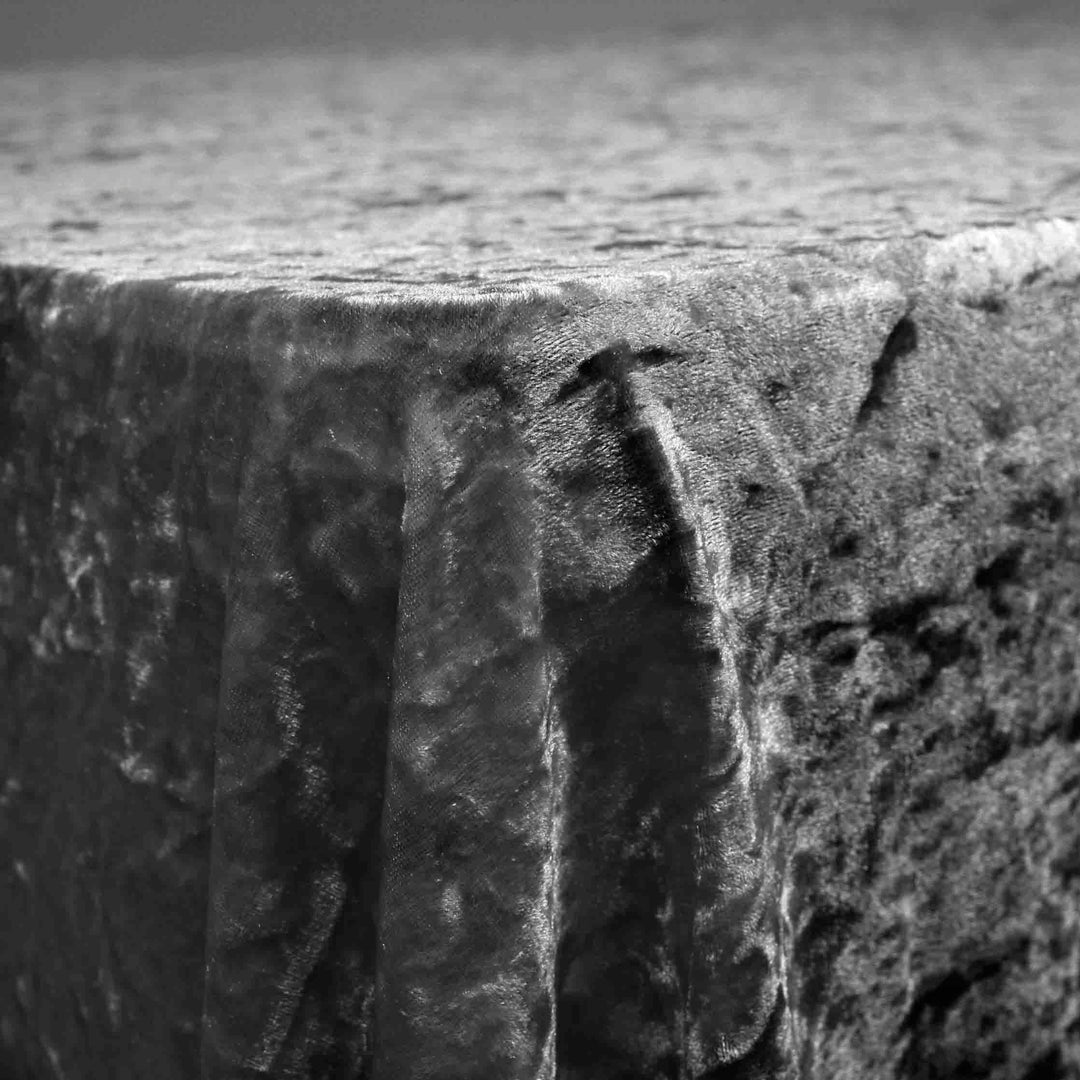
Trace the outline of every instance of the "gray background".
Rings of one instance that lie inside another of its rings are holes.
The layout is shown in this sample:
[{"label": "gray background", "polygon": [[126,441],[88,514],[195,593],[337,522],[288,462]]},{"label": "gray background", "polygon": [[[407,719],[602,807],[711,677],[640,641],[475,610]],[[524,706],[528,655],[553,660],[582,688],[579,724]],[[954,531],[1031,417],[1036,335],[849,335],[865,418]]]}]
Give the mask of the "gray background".
[{"label": "gray background", "polygon": [[1080,7],[1078,0],[779,0],[439,0],[181,0],[0,0],[0,65],[9,66],[45,61],[130,55],[168,56],[199,52],[226,52],[271,47],[350,46],[356,44],[380,47],[448,38],[550,40],[588,33],[634,31],[693,33],[698,28],[731,20],[791,18],[855,17],[872,11],[899,19],[989,15],[1007,27],[1012,20],[1036,15],[1062,19]]}]

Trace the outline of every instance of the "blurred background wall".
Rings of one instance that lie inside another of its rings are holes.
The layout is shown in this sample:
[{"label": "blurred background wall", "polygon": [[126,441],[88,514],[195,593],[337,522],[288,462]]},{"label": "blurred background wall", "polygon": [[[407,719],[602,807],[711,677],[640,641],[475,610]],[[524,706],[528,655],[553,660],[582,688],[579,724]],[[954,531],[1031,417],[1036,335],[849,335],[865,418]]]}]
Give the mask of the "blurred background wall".
[{"label": "blurred background wall", "polygon": [[367,45],[382,46],[455,38],[482,40],[551,40],[584,33],[629,31],[688,32],[734,19],[843,17],[875,12],[901,19],[950,17],[958,14],[988,16],[1005,23],[1034,15],[1057,19],[1080,8],[1080,0],[0,0],[0,65],[8,66],[42,62],[131,55],[152,57],[267,48]]}]

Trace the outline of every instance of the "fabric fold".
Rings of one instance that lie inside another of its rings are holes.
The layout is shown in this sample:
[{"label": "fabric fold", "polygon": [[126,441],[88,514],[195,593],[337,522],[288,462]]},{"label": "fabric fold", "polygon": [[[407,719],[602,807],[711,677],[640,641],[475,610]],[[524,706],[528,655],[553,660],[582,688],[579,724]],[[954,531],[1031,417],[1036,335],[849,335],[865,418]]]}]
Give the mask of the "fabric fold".
[{"label": "fabric fold", "polygon": [[677,1079],[736,1076],[761,1042],[778,1045],[782,1005],[776,959],[775,882],[769,845],[768,783],[752,733],[753,694],[742,679],[736,593],[727,580],[728,547],[720,497],[705,502],[694,494],[709,477],[689,477],[693,465],[663,402],[654,394],[625,343],[615,343],[548,403],[541,475],[545,510],[544,629],[552,649],[563,659],[554,694],[565,726],[568,762],[561,877],[557,1012],[558,1075],[569,1080],[653,1076]]},{"label": "fabric fold", "polygon": [[254,444],[241,495],[240,522],[229,591],[217,752],[204,1037],[204,1080],[249,1077],[367,1076],[371,1060],[383,775],[400,567],[401,474],[395,376],[370,366],[303,371],[271,401],[267,421]]},{"label": "fabric fold", "polygon": [[413,396],[407,420],[403,567],[384,822],[384,875],[381,901],[376,1080],[470,1080],[487,1075],[508,1080],[539,1080],[554,1075],[551,983],[553,875],[548,673],[540,622],[539,532],[526,443],[497,361],[442,379],[437,374]]}]

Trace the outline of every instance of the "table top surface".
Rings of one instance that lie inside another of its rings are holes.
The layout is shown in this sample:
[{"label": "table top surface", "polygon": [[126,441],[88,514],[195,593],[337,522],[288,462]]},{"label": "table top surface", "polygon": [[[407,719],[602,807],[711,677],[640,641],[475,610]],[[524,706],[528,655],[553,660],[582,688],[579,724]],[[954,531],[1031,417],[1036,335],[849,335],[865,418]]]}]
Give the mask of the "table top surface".
[{"label": "table top surface", "polygon": [[1057,23],[891,22],[866,18],[746,25],[722,31],[583,40],[577,44],[308,53],[42,66],[0,72],[0,264],[58,267],[118,280],[168,279],[213,288],[273,287],[351,297],[399,295],[421,285],[484,293],[622,273],[683,272],[799,252],[831,252],[913,238],[944,237],[975,227],[1080,217],[1080,19]]}]

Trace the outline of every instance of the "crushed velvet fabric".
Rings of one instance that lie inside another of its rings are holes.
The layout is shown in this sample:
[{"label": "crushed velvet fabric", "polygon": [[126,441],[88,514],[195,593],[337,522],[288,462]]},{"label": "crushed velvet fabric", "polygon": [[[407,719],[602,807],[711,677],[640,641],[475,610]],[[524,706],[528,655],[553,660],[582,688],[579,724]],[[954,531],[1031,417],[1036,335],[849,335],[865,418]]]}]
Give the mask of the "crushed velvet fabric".
[{"label": "crushed velvet fabric", "polygon": [[[828,521],[856,502],[834,464],[857,443],[889,489],[892,448],[873,426],[919,349],[950,349],[959,314],[915,314],[907,286],[805,257],[744,277],[567,286],[531,293],[371,304],[159,285],[119,286],[29,270],[4,278],[0,555],[6,708],[1,737],[5,857],[15,869],[0,983],[3,1048],[11,1077],[326,1080],[760,1080],[810,1072],[819,1005],[841,939],[819,898],[848,872],[841,850],[815,838],[790,873],[781,812],[796,720],[834,691],[807,678],[803,607],[812,593],[822,636],[849,625],[885,578],[948,572],[945,561],[847,563],[820,588]],[[864,738],[838,705],[799,728],[808,746]],[[909,429],[944,432],[957,410],[936,391]],[[861,793],[815,795],[828,822],[858,820]],[[972,535],[973,513],[954,500],[957,537]],[[933,352],[925,379],[946,378]]]},{"label": "crushed velvet fabric", "polygon": [[732,554],[718,505],[703,502],[708,464],[678,437],[671,412],[649,384],[652,366],[693,364],[690,352],[614,339],[571,364],[522,362],[516,318],[485,307],[433,315],[423,334],[392,335],[356,363],[298,367],[282,378],[241,479],[224,648],[219,724],[204,1075],[365,1075],[399,1078],[752,1076],[780,1059],[785,1002],[777,974],[776,878],[769,848],[769,776],[754,734],[754,657],[728,601]]},{"label": "crushed velvet fabric", "polygon": [[[13,457],[37,536],[61,532],[72,597],[50,631],[28,627],[31,647],[63,657],[75,647],[97,730],[80,739],[87,759],[112,763],[104,822],[124,808],[133,835],[146,802],[190,806],[188,834],[165,837],[157,854],[197,841],[208,866],[172,887],[192,964],[200,903],[207,904],[201,1066],[206,1077],[587,1078],[763,1075],[781,1061],[785,1040],[769,771],[755,684],[768,645],[739,605],[765,599],[770,553],[734,545],[722,506],[739,482],[717,467],[714,423],[753,439],[754,414],[736,394],[692,436],[680,432],[664,369],[683,379],[703,358],[693,335],[610,328],[600,293],[425,305],[409,313],[195,295],[179,334],[168,287],[100,290],[90,306],[50,279],[18,282],[19,312],[8,349],[20,420]],[[47,437],[64,462],[48,502],[28,502],[49,412],[60,406],[60,423]],[[169,951],[147,926],[131,985],[148,990]],[[764,462],[755,491],[784,480]],[[110,851],[87,840],[108,881]],[[175,854],[154,871],[178,874]]]}]

